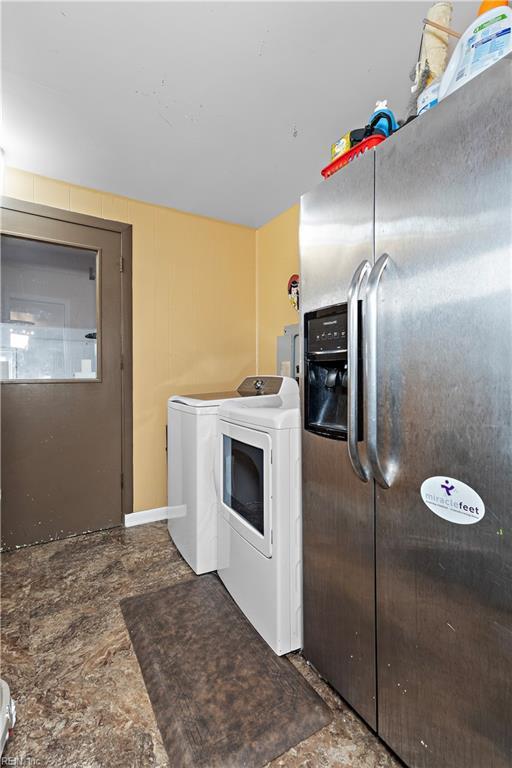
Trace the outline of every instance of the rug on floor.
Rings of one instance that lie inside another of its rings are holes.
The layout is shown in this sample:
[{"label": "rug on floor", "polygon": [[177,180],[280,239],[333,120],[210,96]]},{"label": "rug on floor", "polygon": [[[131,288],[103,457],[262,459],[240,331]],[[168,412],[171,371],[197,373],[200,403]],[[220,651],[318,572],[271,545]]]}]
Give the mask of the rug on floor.
[{"label": "rug on floor", "polygon": [[332,715],[325,703],[287,659],[276,656],[237,607],[216,576],[206,575],[151,593],[123,599],[121,607],[171,765],[176,768],[259,768],[329,723]]}]

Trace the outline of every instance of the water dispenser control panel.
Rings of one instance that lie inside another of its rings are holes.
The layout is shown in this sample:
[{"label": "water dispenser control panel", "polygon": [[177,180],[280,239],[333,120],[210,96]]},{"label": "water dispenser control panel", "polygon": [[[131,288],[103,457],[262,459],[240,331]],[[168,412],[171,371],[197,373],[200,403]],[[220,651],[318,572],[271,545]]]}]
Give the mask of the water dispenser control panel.
[{"label": "water dispenser control panel", "polygon": [[310,317],[308,320],[307,336],[309,353],[322,352],[339,352],[347,350],[347,315],[344,311],[343,313],[332,314],[325,316]]}]

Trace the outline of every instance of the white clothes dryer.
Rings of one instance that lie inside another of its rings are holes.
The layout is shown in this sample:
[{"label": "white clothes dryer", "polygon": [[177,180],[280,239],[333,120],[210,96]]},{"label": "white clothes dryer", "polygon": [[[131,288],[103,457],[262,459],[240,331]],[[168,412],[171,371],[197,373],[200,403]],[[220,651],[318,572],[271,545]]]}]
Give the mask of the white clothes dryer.
[{"label": "white clothes dryer", "polygon": [[256,399],[262,402],[282,391],[286,392],[294,381],[277,376],[255,376],[244,379],[236,391],[228,392],[172,396],[168,402],[168,526],[170,535],[181,554],[195,572],[199,574],[217,570],[217,501],[214,478],[215,449],[218,435],[218,409],[221,403],[236,400]]},{"label": "white clothes dryer", "polygon": [[288,393],[254,401],[224,402],[219,408],[219,436],[217,470],[219,504],[218,527],[218,574],[235,601],[259,633],[277,654],[281,655],[302,647],[302,545],[299,392],[295,380]]}]

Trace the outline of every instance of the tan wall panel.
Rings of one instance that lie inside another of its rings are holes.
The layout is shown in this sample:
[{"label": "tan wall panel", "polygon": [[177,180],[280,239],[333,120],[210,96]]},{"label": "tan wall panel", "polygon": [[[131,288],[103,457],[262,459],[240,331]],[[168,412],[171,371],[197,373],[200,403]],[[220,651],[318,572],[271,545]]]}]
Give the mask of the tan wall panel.
[{"label": "tan wall panel", "polygon": [[67,184],[42,177],[34,176],[33,182],[34,184],[34,202],[42,205],[46,205],[60,208],[66,210],[70,210],[70,188]]},{"label": "tan wall panel", "polygon": [[38,188],[39,202],[133,224],[133,295],[134,511],[166,506],[166,463],[165,442],[166,400],[172,393],[223,390],[234,387],[243,377],[254,373],[256,368],[255,275],[255,230],[208,219],[46,179],[13,169],[6,169],[5,194],[25,200],[34,201],[34,186]]},{"label": "tan wall panel", "polygon": [[105,194],[102,197],[102,218],[120,222],[129,223],[129,199]]},{"label": "tan wall panel", "polygon": [[70,209],[76,212],[99,217],[102,217],[102,195],[94,191],[85,189],[78,187],[70,186]]},{"label": "tan wall panel", "polygon": [[34,202],[34,175],[20,170],[7,167],[5,170],[4,181],[4,193],[8,196],[30,202]]},{"label": "tan wall panel", "polygon": [[299,316],[290,304],[287,294],[287,283],[291,274],[299,272],[298,230],[299,222],[299,206],[295,205],[269,222],[258,230],[256,236],[257,288],[258,372],[262,374],[275,374],[276,356],[276,337],[283,333],[283,326],[298,322]]},{"label": "tan wall panel", "polygon": [[[250,257],[240,258],[240,254],[250,254],[251,248],[254,254],[254,231],[241,227],[232,227],[228,232],[222,224],[205,220],[191,230],[189,217],[178,215],[173,223],[177,238],[175,245],[176,252],[172,255],[169,288],[170,303],[178,308],[185,321],[184,326],[170,325],[171,368],[177,376],[173,382],[177,390],[199,391],[203,381],[208,381],[218,390],[237,385],[243,377],[255,372],[255,358],[248,353],[247,340],[255,341],[255,316],[254,273],[250,267]],[[197,333],[190,334],[186,327],[197,328]],[[180,255],[184,253],[189,253],[186,262]]]}]

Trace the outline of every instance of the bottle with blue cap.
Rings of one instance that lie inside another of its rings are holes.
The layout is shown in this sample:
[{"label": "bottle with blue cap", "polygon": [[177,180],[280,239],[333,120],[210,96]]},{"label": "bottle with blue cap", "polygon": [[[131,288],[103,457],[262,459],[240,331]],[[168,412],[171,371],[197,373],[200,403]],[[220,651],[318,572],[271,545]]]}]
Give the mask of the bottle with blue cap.
[{"label": "bottle with blue cap", "polygon": [[369,121],[369,125],[372,129],[372,133],[381,133],[387,137],[397,130],[399,126],[393,113],[388,107],[388,100],[376,101],[375,110],[371,116]]}]

